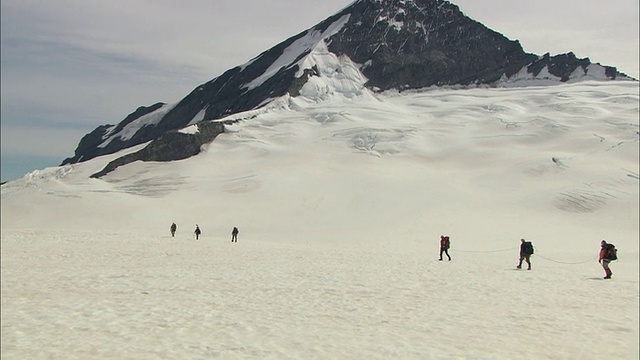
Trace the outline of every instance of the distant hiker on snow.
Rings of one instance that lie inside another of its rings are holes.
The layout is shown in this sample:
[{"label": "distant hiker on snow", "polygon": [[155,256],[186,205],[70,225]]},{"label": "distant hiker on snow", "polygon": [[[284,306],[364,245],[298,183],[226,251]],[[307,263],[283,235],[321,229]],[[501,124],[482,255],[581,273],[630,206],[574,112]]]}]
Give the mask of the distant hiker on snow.
[{"label": "distant hiker on snow", "polygon": [[198,240],[201,233],[201,231],[197,224],[196,223],[196,228],[194,232],[196,239],[197,240]]},{"label": "distant hiker on snow", "polygon": [[609,263],[612,261],[617,260],[617,251],[614,245],[607,243],[604,239],[601,242],[601,249],[599,253],[599,261],[605,271],[605,275],[604,279],[611,279],[612,273],[609,267]]},{"label": "distant hiker on snow", "polygon": [[237,242],[237,236],[239,232],[240,231],[236,228],[238,227],[234,227],[231,234],[232,234],[232,237],[231,242]]},{"label": "distant hiker on snow", "polygon": [[530,257],[534,252],[534,249],[532,243],[525,240],[526,239],[521,239],[520,252],[519,264],[517,265],[517,269],[521,269],[523,260],[528,264],[528,266],[527,270],[531,270],[531,266]]},{"label": "distant hiker on snow", "polygon": [[450,240],[449,236],[442,235],[440,239],[440,256],[439,261],[443,261],[443,253],[447,255],[449,261],[451,261],[451,258],[448,252],[448,250],[450,246]]},{"label": "distant hiker on snow", "polygon": [[173,222],[170,228],[170,231],[173,238],[177,229],[177,225],[174,223]]}]

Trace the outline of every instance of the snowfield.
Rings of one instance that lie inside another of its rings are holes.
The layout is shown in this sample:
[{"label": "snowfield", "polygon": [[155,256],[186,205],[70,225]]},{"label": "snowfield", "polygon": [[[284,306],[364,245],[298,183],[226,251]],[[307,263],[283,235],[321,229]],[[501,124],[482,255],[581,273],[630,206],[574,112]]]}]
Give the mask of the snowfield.
[{"label": "snowfield", "polygon": [[[131,163],[99,179],[88,178],[123,152],[75,165],[39,170],[2,186],[1,219],[1,359],[213,359],[635,359],[639,358],[639,86],[637,82],[583,82],[563,85],[508,88],[435,89],[398,93],[370,94],[366,89],[335,85],[355,75],[341,59],[328,59],[341,67],[328,82],[311,81],[301,97],[282,99],[231,126],[196,157],[169,163]],[[603,238],[617,246],[620,259],[612,264],[613,280],[605,280],[596,256]],[[521,237],[534,242],[533,270],[515,269]],[[438,242],[441,234],[450,235],[452,261],[438,261]],[[229,243],[234,225],[240,230],[238,243]],[[197,223],[204,233],[197,242],[192,235]],[[178,224],[176,238],[168,234],[171,222]]]}]

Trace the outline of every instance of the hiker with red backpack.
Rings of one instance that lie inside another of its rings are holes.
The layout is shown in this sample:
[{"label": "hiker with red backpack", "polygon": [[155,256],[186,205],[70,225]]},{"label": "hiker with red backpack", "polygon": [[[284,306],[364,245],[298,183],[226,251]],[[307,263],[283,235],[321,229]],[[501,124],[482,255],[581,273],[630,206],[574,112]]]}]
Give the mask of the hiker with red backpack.
[{"label": "hiker with red backpack", "polygon": [[451,258],[448,252],[448,250],[450,246],[450,241],[449,236],[442,235],[440,239],[440,256],[439,261],[443,261],[443,253],[447,255],[449,261],[451,261]]},{"label": "hiker with red backpack", "polygon": [[605,275],[604,279],[611,279],[612,273],[609,267],[609,263],[612,261],[617,260],[617,250],[613,244],[610,244],[603,240],[601,242],[601,249],[599,253],[599,262],[602,266],[605,271]]}]

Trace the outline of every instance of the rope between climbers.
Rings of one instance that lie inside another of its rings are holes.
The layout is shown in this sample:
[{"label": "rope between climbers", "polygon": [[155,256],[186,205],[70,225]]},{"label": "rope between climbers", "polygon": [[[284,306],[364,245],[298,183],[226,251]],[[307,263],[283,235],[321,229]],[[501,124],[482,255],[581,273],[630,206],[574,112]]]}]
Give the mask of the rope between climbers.
[{"label": "rope between climbers", "polygon": [[[533,255],[551,262],[569,265],[578,265],[583,264],[597,260],[597,256],[593,258],[593,256],[586,260],[578,262],[567,262],[555,260],[541,255],[537,253]],[[520,248],[507,248],[509,249],[493,250],[488,250],[484,251],[478,250],[455,250],[456,252],[465,253],[495,253],[511,251],[518,251]]]},{"label": "rope between climbers", "polygon": [[595,257],[591,257],[587,260],[579,262],[566,262],[554,260],[540,255],[539,254],[535,254],[539,257],[548,261],[549,261],[562,264],[572,265],[576,265],[583,264],[594,261],[595,258],[597,261],[597,256]]},{"label": "rope between climbers", "polygon": [[461,250],[453,249],[457,252],[468,253],[492,253],[503,252],[519,250],[519,248],[510,248],[508,249],[497,250],[479,251]]}]

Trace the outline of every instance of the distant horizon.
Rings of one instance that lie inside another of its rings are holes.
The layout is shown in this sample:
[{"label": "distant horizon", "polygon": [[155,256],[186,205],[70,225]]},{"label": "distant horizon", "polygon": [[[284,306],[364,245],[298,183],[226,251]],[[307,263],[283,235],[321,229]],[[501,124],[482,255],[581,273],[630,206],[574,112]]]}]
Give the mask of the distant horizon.
[{"label": "distant horizon", "polygon": [[[0,159],[0,175],[2,183],[18,179],[23,176],[31,172],[51,167],[55,167],[60,165],[64,159],[58,159],[57,157],[47,156],[35,156],[22,156],[18,157],[10,156],[2,156]],[[32,169],[30,170],[23,170],[25,169]]]}]

